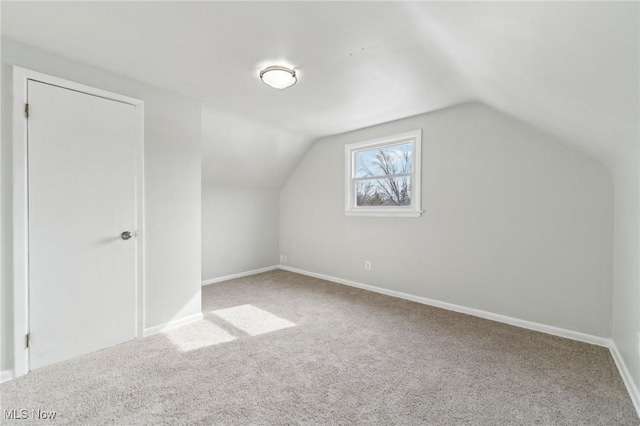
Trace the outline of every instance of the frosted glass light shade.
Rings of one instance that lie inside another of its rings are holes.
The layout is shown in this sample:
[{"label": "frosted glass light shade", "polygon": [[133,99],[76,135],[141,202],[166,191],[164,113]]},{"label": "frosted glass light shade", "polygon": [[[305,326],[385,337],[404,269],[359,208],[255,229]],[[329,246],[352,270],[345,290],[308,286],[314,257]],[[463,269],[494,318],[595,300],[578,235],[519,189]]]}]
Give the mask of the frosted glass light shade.
[{"label": "frosted glass light shade", "polygon": [[282,66],[270,66],[260,71],[260,79],[266,84],[277,89],[284,89],[294,85],[297,81],[297,79],[295,71]]}]

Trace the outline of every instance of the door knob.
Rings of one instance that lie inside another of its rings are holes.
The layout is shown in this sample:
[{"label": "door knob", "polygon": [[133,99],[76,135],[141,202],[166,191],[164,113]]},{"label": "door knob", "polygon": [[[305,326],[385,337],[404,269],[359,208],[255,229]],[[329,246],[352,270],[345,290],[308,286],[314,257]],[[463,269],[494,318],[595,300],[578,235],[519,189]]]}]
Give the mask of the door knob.
[{"label": "door knob", "polygon": [[122,231],[121,238],[124,240],[132,239],[133,235],[131,232],[127,231],[123,232]]}]

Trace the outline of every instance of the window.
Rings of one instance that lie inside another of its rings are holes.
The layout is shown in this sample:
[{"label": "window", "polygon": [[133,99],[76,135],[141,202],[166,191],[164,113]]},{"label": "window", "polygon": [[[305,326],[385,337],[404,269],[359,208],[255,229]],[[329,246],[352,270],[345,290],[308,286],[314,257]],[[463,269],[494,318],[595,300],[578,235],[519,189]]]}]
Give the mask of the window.
[{"label": "window", "polygon": [[418,217],[422,213],[420,205],[421,157],[421,129],[409,132],[351,144],[345,146],[346,164],[345,215],[373,216]]}]

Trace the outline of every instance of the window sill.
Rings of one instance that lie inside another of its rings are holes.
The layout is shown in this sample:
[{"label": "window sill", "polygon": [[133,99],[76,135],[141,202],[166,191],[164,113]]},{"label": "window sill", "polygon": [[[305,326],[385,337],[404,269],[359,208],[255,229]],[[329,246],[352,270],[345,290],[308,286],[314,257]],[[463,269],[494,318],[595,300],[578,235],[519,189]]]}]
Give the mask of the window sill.
[{"label": "window sill", "polygon": [[409,210],[405,211],[392,211],[370,210],[345,210],[344,213],[347,216],[354,216],[377,217],[420,217],[424,211]]}]

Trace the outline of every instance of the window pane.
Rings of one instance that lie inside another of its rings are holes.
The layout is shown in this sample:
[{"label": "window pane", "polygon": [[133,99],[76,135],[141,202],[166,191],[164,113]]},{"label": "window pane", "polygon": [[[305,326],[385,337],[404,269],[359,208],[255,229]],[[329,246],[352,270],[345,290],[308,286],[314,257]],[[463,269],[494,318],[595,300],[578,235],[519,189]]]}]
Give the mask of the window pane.
[{"label": "window pane", "polygon": [[387,178],[383,178],[359,181],[355,182],[356,206],[411,206],[411,184],[409,175],[404,177]]},{"label": "window pane", "polygon": [[404,144],[382,147],[374,149],[356,152],[354,176],[358,178],[389,175],[412,172],[413,154],[413,142]]}]

